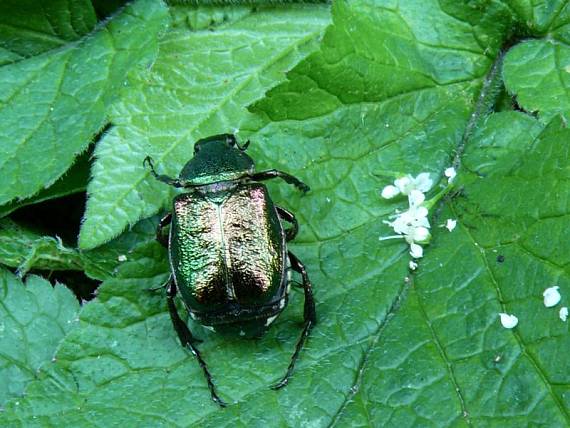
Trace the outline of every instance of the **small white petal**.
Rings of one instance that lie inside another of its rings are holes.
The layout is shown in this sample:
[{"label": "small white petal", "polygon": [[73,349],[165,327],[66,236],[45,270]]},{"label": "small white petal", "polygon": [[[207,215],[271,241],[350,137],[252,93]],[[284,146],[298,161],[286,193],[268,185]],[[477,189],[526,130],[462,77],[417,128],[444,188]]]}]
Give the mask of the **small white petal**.
[{"label": "small white petal", "polygon": [[414,180],[415,189],[416,189],[422,192],[427,192],[432,188],[433,184],[433,180],[431,180],[430,175],[429,173],[420,173]]},{"label": "small white petal", "polygon": [[457,174],[455,168],[451,167],[445,169],[444,174],[447,178],[448,176],[448,182],[451,183]]},{"label": "small white petal", "polygon": [[394,181],[394,185],[398,188],[400,192],[407,195],[410,191],[412,188],[412,180],[410,176],[409,175],[397,179]]},{"label": "small white petal", "polygon": [[417,269],[418,265],[416,262],[412,261],[409,262],[409,267],[412,271]]},{"label": "small white petal", "polygon": [[381,193],[381,196],[385,199],[390,199],[400,194],[400,190],[395,186],[391,185],[387,185],[389,186],[384,187]]},{"label": "small white petal", "polygon": [[411,207],[419,207],[425,200],[425,194],[418,190],[411,190],[408,196],[409,203]]},{"label": "small white petal", "polygon": [[127,256],[122,254],[118,256],[117,259],[119,262],[123,262],[127,261]]},{"label": "small white petal", "polygon": [[560,302],[561,298],[561,296],[558,290],[560,288],[557,286],[552,286],[554,287],[547,288],[543,293],[544,301],[544,305],[547,307],[551,307],[555,306]]},{"label": "small white petal", "polygon": [[511,329],[515,327],[518,323],[518,318],[514,315],[512,315],[504,313],[499,313],[500,317],[500,321],[503,327],[509,329]]},{"label": "small white petal", "polygon": [[419,245],[415,243],[411,243],[410,246],[410,255],[414,258],[419,258],[423,257],[423,248]]},{"label": "small white petal", "polygon": [[562,307],[559,312],[559,316],[562,321],[565,322],[567,321],[569,313],[569,311],[567,307]]},{"label": "small white petal", "polygon": [[450,231],[450,232],[454,230],[457,224],[457,221],[453,219],[447,219],[445,227]]}]

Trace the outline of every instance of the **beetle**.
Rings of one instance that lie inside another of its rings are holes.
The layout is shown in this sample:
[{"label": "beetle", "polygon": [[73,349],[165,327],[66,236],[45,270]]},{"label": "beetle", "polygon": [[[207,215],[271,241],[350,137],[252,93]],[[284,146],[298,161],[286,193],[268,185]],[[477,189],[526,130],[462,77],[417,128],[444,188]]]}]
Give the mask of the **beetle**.
[{"label": "beetle", "polygon": [[[186,309],[192,318],[206,327],[220,333],[254,338],[261,337],[286,306],[291,283],[290,270],[301,274],[304,293],[304,325],[285,375],[272,388],[277,390],[287,384],[303,346],[317,320],[311,283],[304,265],[286,246],[297,235],[299,227],[295,216],[287,210],[274,204],[262,181],[279,177],[305,193],[310,190],[308,186],[290,174],[273,169],[256,173],[254,161],[246,152],[249,140],[241,147],[233,134],[221,134],[202,139],[195,144],[193,158],[187,162],[177,179],[158,174],[155,170],[152,158],[146,156],[144,163],[156,180],[186,191],[174,197],[171,211],[161,219],[157,228],[157,240],[168,249],[171,275],[166,285],[168,310],[175,330],[181,342],[196,358],[205,376],[212,399],[223,408],[226,404],[218,395],[207,365],[196,345],[198,341],[177,312],[175,297],[179,293]],[[285,229],[284,221],[291,225]]]}]

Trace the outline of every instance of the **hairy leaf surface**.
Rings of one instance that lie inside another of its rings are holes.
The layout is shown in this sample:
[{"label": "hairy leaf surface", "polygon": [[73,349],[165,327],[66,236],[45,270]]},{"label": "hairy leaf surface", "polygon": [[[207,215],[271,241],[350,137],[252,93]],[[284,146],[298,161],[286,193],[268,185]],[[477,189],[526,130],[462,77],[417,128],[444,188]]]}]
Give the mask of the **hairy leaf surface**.
[{"label": "hairy leaf surface", "polygon": [[164,28],[167,11],[162,3],[149,0],[139,0],[124,9],[113,19],[100,23],[93,33],[75,42],[68,43],[57,49],[0,67],[0,119],[2,126],[0,133],[0,205],[5,204],[13,199],[29,197],[51,184],[71,166],[75,157],[85,149],[93,137],[105,124],[108,105],[115,99],[127,73],[134,65],[154,52],[159,32]]}]

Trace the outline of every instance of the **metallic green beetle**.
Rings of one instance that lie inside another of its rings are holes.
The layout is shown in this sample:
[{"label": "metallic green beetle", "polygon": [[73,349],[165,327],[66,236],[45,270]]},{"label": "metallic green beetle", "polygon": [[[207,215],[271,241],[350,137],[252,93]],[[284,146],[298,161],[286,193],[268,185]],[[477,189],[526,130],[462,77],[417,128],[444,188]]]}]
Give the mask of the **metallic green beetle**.
[{"label": "metallic green beetle", "polygon": [[[295,255],[288,250],[286,243],[295,237],[298,231],[298,224],[293,214],[273,204],[266,187],[258,181],[279,178],[307,193],[309,187],[293,176],[277,170],[255,172],[254,160],[245,153],[249,142],[240,147],[232,134],[222,134],[199,140],[194,147],[194,157],[185,165],[177,179],[156,173],[150,156],[145,159],[154,177],[162,182],[188,191],[174,197],[172,211],[160,221],[157,231],[157,240],[168,248],[172,276],[167,284],[168,306],[174,327],[183,346],[187,347],[197,359],[205,375],[212,399],[221,406],[226,406],[218,395],[205,362],[196,346],[197,341],[179,315],[174,302],[175,295],[180,292],[184,304],[193,319],[214,331],[248,337],[261,337],[287,304],[291,269],[301,274],[304,288],[304,326],[285,376],[272,388],[279,389],[287,384],[304,343],[316,321],[316,314],[311,284],[304,266]],[[290,223],[291,227],[285,230],[282,221]],[[165,229],[169,224],[170,230],[166,238]]]}]

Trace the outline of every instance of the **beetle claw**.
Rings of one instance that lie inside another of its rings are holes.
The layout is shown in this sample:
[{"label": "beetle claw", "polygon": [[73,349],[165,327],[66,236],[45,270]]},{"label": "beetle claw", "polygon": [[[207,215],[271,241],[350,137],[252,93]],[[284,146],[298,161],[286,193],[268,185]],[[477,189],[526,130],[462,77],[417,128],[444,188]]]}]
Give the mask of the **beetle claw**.
[{"label": "beetle claw", "polygon": [[143,161],[143,166],[146,167],[147,165],[147,163],[150,168],[153,168],[153,161],[151,157],[147,155]]},{"label": "beetle claw", "polygon": [[216,403],[221,407],[224,408],[228,406],[223,400],[216,395],[211,395],[212,400]]},{"label": "beetle claw", "polygon": [[269,387],[273,390],[278,390],[282,388],[287,385],[289,380],[288,376],[286,376],[277,383]]}]

